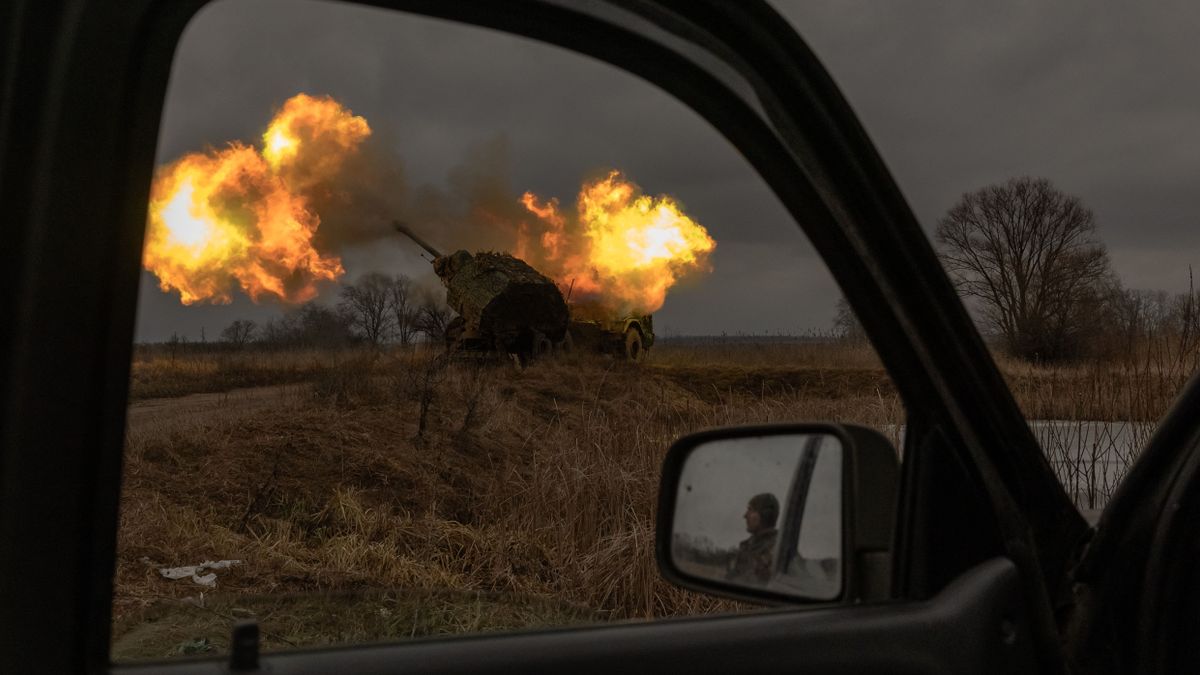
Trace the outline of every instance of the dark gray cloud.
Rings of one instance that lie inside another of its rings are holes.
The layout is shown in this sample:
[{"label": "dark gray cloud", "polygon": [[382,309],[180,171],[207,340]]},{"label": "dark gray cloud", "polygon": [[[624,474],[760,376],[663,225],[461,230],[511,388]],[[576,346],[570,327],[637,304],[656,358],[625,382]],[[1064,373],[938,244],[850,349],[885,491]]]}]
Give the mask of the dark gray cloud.
[{"label": "dark gray cloud", "polygon": [[[786,213],[745,161],[697,115],[647,83],[603,63],[553,47],[491,31],[390,12],[327,2],[214,2],[191,22],[179,47],[166,102],[158,158],[163,164],[189,151],[235,139],[256,140],[277,105],[299,91],[331,95],[372,124],[374,150],[393,156],[407,187],[398,213],[442,248],[483,248],[494,244],[484,232],[454,226],[443,212],[462,208],[482,193],[516,197],[526,190],[573,204],[582,179],[616,167],[651,194],[671,193],[719,241],[712,274],[670,295],[657,323],[671,332],[796,331],[829,324],[835,292],[827,273]],[[253,307],[242,297],[228,307],[180,307],[173,297],[157,291],[148,273],[141,300],[139,339],[159,340],[178,330],[195,338],[203,325],[210,336],[238,315],[269,317],[278,307]],[[409,243],[390,237],[341,250],[349,279],[372,270],[431,276]],[[808,306],[816,299],[817,316],[782,315],[769,310],[768,303]],[[823,271],[814,283],[811,268]]]},{"label": "dark gray cloud", "polygon": [[928,1],[885,3],[852,0],[833,2],[778,2],[779,7],[825,63],[860,116],[922,222],[930,229],[962,192],[1022,174],[1043,176],[1080,198],[1096,212],[1102,238],[1109,244],[1116,269],[1129,286],[1180,289],[1187,284],[1187,265],[1200,263],[1200,229],[1196,225],[1200,202],[1195,184],[1200,175],[1199,92],[1192,85],[1200,76],[1200,64],[1194,38],[1200,19],[1200,6],[1183,2],[1143,4],[1072,2],[945,3]]},{"label": "dark gray cloud", "polygon": [[[259,0],[210,4],[188,27],[176,57],[160,136],[159,161],[230,140],[255,141],[276,106],[298,91],[332,95],[372,123],[374,148],[399,163],[397,205],[411,216],[427,215],[429,195],[441,206],[454,201],[465,168],[518,194],[525,189],[571,202],[583,177],[618,167],[651,193],[672,193],[719,241],[711,274],[671,293],[655,324],[676,333],[801,331],[829,326],[837,293],[829,275],[779,204],[740,156],[697,116],[653,86],[604,64],[540,43],[446,22],[336,3]],[[1181,288],[1200,243],[1193,221],[1199,199],[1191,185],[1200,168],[1200,138],[1195,120],[1200,97],[1191,87],[1200,65],[1191,45],[1200,10],[1184,3],[1099,9],[1092,3],[1009,3],[1002,7],[929,2],[878,3],[864,0],[776,3],[839,81],[921,220],[929,229],[962,192],[1020,174],[1044,175],[1094,208],[1118,271],[1132,287]],[[175,331],[197,337],[203,325],[210,337],[237,316],[264,318],[279,310],[238,299],[229,307],[182,307],[146,278],[140,303],[138,339],[161,340]],[[355,244],[342,251],[350,279],[373,269],[427,276],[426,264],[402,241],[385,239]],[[443,246],[473,247],[465,230],[425,223]]]}]

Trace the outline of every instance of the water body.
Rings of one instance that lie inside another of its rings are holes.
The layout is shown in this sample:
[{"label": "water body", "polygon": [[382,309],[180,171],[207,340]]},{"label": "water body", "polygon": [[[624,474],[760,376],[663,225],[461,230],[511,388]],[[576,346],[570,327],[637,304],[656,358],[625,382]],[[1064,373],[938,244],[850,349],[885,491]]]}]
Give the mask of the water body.
[{"label": "water body", "polygon": [[1082,509],[1094,510],[1103,508],[1118,484],[1147,443],[1157,426],[1153,423],[1058,420],[1034,420],[1029,423],[1056,474],[1077,505]]},{"label": "water body", "polygon": [[[1061,483],[1079,508],[1093,521],[1150,438],[1156,428],[1155,423],[1118,421],[1114,422],[1081,420],[1029,420],[1029,425]],[[904,430],[903,424],[897,433],[892,429],[880,429],[902,447]]]}]

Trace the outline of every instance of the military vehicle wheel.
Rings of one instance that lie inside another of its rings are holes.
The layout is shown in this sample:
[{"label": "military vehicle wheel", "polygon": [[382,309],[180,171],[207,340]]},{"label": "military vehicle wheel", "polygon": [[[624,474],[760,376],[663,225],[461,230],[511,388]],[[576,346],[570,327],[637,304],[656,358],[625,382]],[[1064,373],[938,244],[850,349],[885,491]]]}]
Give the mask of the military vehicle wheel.
[{"label": "military vehicle wheel", "polygon": [[451,320],[447,325],[444,332],[444,339],[447,352],[452,351],[455,346],[461,339],[466,330],[464,317],[458,316]]},{"label": "military vehicle wheel", "polygon": [[553,350],[553,345],[549,338],[544,335],[537,333],[534,337],[532,355],[534,359],[542,358],[550,355]]},{"label": "military vehicle wheel", "polygon": [[625,334],[625,355],[628,360],[634,362],[640,361],[644,358],[645,352],[643,345],[641,333],[635,328],[629,328]]},{"label": "military vehicle wheel", "polygon": [[565,333],[563,338],[556,347],[556,353],[563,355],[569,355],[574,349],[574,345],[571,333],[569,331]]}]

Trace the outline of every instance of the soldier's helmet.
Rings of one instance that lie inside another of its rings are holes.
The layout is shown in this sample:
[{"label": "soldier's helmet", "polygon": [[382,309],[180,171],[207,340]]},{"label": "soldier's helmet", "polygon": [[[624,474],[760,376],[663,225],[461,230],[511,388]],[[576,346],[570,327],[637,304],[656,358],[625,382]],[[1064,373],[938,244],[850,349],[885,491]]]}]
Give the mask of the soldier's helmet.
[{"label": "soldier's helmet", "polygon": [[749,503],[749,507],[758,513],[764,526],[774,527],[778,518],[780,508],[778,500],[772,493],[761,493],[752,497]]}]

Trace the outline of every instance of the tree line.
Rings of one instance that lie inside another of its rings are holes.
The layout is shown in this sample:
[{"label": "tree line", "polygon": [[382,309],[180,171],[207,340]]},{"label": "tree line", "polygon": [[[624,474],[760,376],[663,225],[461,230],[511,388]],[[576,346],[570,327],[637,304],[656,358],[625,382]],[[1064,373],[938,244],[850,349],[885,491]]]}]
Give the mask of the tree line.
[{"label": "tree line", "polygon": [[[1149,339],[1171,339],[1179,353],[1194,350],[1200,340],[1200,317],[1195,289],[1173,295],[1161,290],[1127,289],[1113,269],[1105,246],[1098,236],[1095,215],[1077,197],[1064,193],[1044,178],[1021,177],[965,193],[938,222],[933,237],[943,266],[985,333],[996,339],[1005,351],[1023,360],[1049,362],[1132,353],[1137,345]],[[844,299],[839,302],[834,322],[835,331],[848,338],[864,338],[860,325]]]},{"label": "tree line", "polygon": [[338,304],[330,306],[312,300],[260,325],[253,320],[239,319],[233,321],[220,332],[220,341],[236,350],[252,344],[274,347],[302,347],[325,348],[363,344],[375,347],[388,343],[408,346],[420,341],[441,342],[452,313],[436,293],[423,290],[409,277],[402,275],[391,276],[380,273],[368,273],[341,287]]}]

